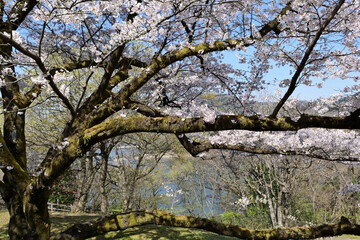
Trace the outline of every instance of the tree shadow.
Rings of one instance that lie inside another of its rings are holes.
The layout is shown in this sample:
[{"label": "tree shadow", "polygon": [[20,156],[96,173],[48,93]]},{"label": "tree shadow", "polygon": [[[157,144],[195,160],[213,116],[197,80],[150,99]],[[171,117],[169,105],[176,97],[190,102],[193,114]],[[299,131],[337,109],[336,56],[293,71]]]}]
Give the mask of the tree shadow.
[{"label": "tree shadow", "polygon": [[55,235],[63,231],[69,227],[77,223],[82,223],[92,221],[98,218],[100,216],[99,215],[79,214],[73,214],[55,213],[51,213],[50,217],[51,225],[51,235]]},{"label": "tree shadow", "polygon": [[229,237],[220,235],[213,233],[197,229],[192,229],[176,227],[171,227],[155,225],[147,225],[139,227],[126,229],[125,231],[120,231],[112,233],[111,236],[105,236],[107,235],[98,236],[91,239],[104,240],[127,239],[127,240],[134,239],[148,239],[155,240],[159,239],[189,240],[193,239],[196,240],[230,240],[239,239],[237,238]]}]

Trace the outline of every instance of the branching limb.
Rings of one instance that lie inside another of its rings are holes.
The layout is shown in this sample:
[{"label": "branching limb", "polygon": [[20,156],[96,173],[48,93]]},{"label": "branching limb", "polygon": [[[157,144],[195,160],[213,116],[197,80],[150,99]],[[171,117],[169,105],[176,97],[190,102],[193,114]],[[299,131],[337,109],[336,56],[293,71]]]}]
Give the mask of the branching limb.
[{"label": "branching limb", "polygon": [[61,92],[58,88],[53,80],[53,78],[48,72],[48,71],[39,56],[24,48],[18,43],[4,34],[0,32],[0,39],[9,44],[25,55],[33,59],[36,63],[45,76],[45,79],[49,81],[49,84],[54,92],[60,98],[64,104],[69,110],[71,112],[72,116],[75,116],[75,112],[74,108],[70,102]]},{"label": "branching limb", "polygon": [[[105,86],[104,78],[107,78],[106,74],[104,74],[101,85],[87,98],[84,101],[79,109],[80,114],[84,115],[92,111],[96,106],[101,104],[107,99],[111,96],[111,90],[121,82],[126,80],[128,77],[128,71],[130,67],[130,62],[129,62],[125,59],[117,64],[121,66],[117,72],[107,80],[106,79],[107,83]],[[91,108],[88,107],[91,106]]]},{"label": "branching limb", "polygon": [[143,62],[135,58],[129,58],[123,57],[122,59],[128,62],[129,62],[130,65],[133,66],[141,68],[144,68],[148,66],[149,65],[145,62]]},{"label": "branching limb", "polygon": [[52,238],[52,240],[73,240],[84,239],[104,234],[111,231],[115,231],[124,230],[128,228],[152,224],[178,227],[193,228],[201,229],[223,235],[236,237],[240,239],[265,240],[312,239],[321,237],[336,236],[344,234],[349,234],[360,235],[360,225],[350,223],[347,218],[341,217],[340,223],[334,224],[326,224],[318,226],[285,228],[281,228],[262,230],[258,230],[243,228],[238,226],[222,224],[209,219],[172,214],[164,211],[156,210],[150,211],[145,210],[141,211],[134,211],[100,218],[93,222],[82,224],[77,224],[69,228],[63,232]]},{"label": "branching limb", "polygon": [[[98,115],[94,118],[93,122],[98,122],[105,119],[115,112],[123,108],[126,103],[134,93],[147,83],[149,80],[163,69],[174,63],[182,60],[188,57],[200,55],[218,51],[222,51],[230,49],[235,49],[239,47],[247,47],[255,43],[256,37],[245,37],[247,38],[235,39],[229,39],[222,41],[217,41],[212,45],[203,43],[189,47],[184,47],[174,51],[169,52],[153,59],[148,65],[139,75],[124,86],[121,91],[94,113],[94,115]],[[291,9],[290,4],[287,4],[278,15],[271,21],[268,24],[264,25],[260,31],[260,38],[265,37],[269,32],[273,31],[277,32],[279,23],[278,18],[283,15],[285,15],[287,11]]]},{"label": "branching limb", "polygon": [[[52,76],[56,74],[57,71],[65,70],[69,72],[71,72],[78,69],[87,68],[91,66],[98,66],[98,64],[93,61],[89,60],[83,60],[85,61],[71,62],[62,65],[62,67],[53,68],[49,70],[49,72]],[[24,95],[22,101],[22,108],[24,108],[28,107],[32,103],[35,98],[41,94],[42,86],[41,84],[34,84],[30,90],[25,94]]]}]

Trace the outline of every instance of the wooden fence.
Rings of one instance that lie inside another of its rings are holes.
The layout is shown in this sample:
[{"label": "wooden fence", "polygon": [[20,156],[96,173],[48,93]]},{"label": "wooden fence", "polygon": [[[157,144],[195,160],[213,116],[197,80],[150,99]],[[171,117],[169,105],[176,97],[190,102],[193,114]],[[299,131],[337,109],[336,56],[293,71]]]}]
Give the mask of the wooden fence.
[{"label": "wooden fence", "polygon": [[57,211],[70,212],[71,210],[71,205],[67,205],[55,203],[48,203],[48,210],[51,211]]}]

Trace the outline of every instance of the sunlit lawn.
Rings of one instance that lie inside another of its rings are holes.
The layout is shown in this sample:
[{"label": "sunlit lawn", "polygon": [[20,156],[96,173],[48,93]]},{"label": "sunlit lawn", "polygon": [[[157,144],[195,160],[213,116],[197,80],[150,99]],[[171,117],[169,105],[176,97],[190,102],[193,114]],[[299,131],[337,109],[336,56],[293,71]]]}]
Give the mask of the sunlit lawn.
[{"label": "sunlit lawn", "polygon": [[[172,239],[181,240],[188,240],[192,239],[197,240],[231,240],[237,238],[222,236],[209,232],[203,230],[182,228],[178,227],[171,227],[152,225],[140,226],[142,227],[131,228],[124,231],[112,232],[105,235],[95,237],[90,239],[96,240],[105,239],[109,240],[114,239],[139,240],[174,240]],[[98,215],[80,214],[51,213],[52,229],[52,233],[55,234],[65,229],[75,223],[83,222],[98,218]],[[0,210],[0,239],[8,239],[7,230],[7,225],[9,220],[9,216],[6,210]],[[344,240],[349,239],[360,239],[360,237],[354,236],[344,235],[342,239]]]}]

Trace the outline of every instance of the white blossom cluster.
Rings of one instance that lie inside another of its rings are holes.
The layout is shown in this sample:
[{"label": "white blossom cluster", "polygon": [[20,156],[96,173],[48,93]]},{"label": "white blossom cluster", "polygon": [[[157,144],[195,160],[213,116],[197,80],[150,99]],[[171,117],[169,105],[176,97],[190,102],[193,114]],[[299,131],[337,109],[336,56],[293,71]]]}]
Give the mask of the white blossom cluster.
[{"label": "white blossom cluster", "polygon": [[169,185],[163,184],[164,187],[166,192],[165,195],[166,196],[171,198],[175,198],[179,195],[180,195],[184,194],[183,190],[180,189],[176,190],[175,190],[171,187]]},{"label": "white blossom cluster", "polygon": [[287,215],[286,218],[291,221],[294,222],[296,221],[296,217],[291,215]]},{"label": "white blossom cluster", "polygon": [[360,132],[355,130],[333,130],[313,128],[306,129],[302,129],[296,132],[262,132],[240,131],[222,131],[206,138],[213,144],[215,143],[233,145],[242,144],[247,146],[258,147],[264,149],[275,149],[280,153],[284,153],[294,151],[306,155],[317,154],[329,159],[335,159],[340,156],[351,158],[359,158],[360,140]]},{"label": "white blossom cluster", "polygon": [[234,202],[234,205],[240,210],[246,210],[249,204],[250,206],[251,202],[250,199],[245,196],[241,198],[240,198]]},{"label": "white blossom cluster", "polygon": [[168,108],[164,110],[165,113],[170,115],[179,116],[183,118],[183,119],[191,117],[203,117],[204,121],[210,123],[214,123],[217,115],[215,110],[210,108],[207,104],[205,104],[199,105],[192,101],[189,105],[184,107],[180,109],[172,108]]}]

